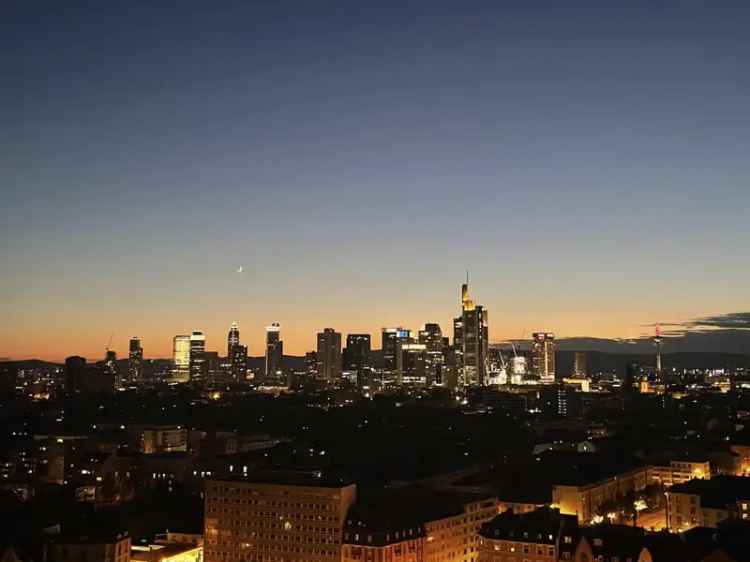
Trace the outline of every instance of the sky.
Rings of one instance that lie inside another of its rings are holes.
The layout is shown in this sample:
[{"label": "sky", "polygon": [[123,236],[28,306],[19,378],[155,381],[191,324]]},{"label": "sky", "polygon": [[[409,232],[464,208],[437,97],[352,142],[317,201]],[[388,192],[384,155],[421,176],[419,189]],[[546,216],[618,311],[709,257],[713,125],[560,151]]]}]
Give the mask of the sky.
[{"label": "sky", "polygon": [[147,357],[169,357],[172,335],[203,329],[209,349],[224,350],[229,323],[237,320],[251,355],[263,354],[264,325],[280,321],[286,352],[300,354],[315,347],[315,333],[323,328],[372,333],[377,348],[381,326],[418,327],[436,320],[449,335],[459,307],[459,286],[470,269],[472,296],[489,310],[491,341],[521,337],[542,329],[562,336],[637,337],[656,321],[677,322],[749,310],[750,186],[750,4],[746,2],[670,1],[588,2],[418,1],[56,2],[10,0],[0,5],[0,196],[0,357],[58,359],[73,354],[100,359],[108,342],[124,356],[130,335],[141,336]]}]

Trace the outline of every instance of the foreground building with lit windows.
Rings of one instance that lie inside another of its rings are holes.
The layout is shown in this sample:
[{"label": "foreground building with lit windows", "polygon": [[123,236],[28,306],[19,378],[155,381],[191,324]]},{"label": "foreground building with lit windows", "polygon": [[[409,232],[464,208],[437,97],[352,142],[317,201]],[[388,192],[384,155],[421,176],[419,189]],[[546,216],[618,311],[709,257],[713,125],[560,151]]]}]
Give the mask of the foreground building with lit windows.
[{"label": "foreground building with lit windows", "polygon": [[234,479],[208,481],[206,485],[205,510],[205,532],[204,553],[206,562],[228,562],[232,561],[261,562],[291,561],[308,562],[341,562],[342,530],[347,512],[356,499],[356,485],[335,473],[318,470],[298,471],[273,470],[256,473]]},{"label": "foreground building with lit windows", "polygon": [[493,518],[497,513],[497,498],[475,495],[460,495],[414,487],[389,489],[375,497],[365,498],[350,510],[344,528],[342,562],[477,562],[479,554],[478,531],[481,525]]},{"label": "foreground building with lit windows", "polygon": [[579,535],[577,517],[560,513],[557,509],[542,508],[532,512],[518,515],[509,510],[497,516],[481,528],[479,535],[479,562],[518,562],[522,561],[547,562],[555,562],[559,560],[572,560]]}]

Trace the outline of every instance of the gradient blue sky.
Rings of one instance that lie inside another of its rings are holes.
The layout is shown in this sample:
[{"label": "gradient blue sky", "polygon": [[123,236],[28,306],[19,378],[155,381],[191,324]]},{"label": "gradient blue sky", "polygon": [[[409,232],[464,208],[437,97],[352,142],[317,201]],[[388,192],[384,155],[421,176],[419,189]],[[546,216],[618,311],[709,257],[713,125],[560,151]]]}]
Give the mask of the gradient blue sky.
[{"label": "gradient blue sky", "polygon": [[311,350],[318,328],[378,332],[381,326],[439,321],[446,332],[458,307],[458,286],[469,267],[475,299],[489,307],[491,339],[510,338],[541,328],[569,336],[636,336],[647,322],[681,320],[748,309],[750,176],[750,2],[561,2],[337,2],[257,1],[253,2],[4,2],[0,8],[2,247],[0,356],[59,358],[76,352],[97,359],[113,332],[114,347],[124,353],[129,335],[142,335],[147,356],[168,356],[172,335],[200,328],[208,333],[208,348],[223,348],[229,322],[238,319],[251,354],[260,354],[264,324],[281,321],[288,352]]}]

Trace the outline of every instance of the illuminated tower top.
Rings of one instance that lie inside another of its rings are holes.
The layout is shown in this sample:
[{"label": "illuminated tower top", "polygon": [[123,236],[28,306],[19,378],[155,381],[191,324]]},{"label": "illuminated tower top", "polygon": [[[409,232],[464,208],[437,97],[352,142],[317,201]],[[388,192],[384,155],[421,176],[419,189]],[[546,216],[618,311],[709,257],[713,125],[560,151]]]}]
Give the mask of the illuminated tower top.
[{"label": "illuminated tower top", "polygon": [[467,269],[466,283],[462,284],[461,293],[461,297],[463,310],[468,311],[474,310],[475,306],[473,300],[469,298],[469,274]]}]

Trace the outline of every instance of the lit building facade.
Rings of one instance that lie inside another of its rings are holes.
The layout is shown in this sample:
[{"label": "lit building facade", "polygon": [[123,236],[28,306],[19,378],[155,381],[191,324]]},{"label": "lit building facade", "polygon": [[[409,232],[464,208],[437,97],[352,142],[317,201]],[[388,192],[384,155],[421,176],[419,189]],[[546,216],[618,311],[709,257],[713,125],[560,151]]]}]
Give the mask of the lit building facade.
[{"label": "lit building facade", "polygon": [[585,482],[574,484],[554,485],[552,491],[552,503],[559,508],[561,513],[569,515],[576,515],[581,524],[590,524],[601,506],[609,501],[616,501],[632,492],[637,492],[644,489],[649,482],[649,467],[640,467],[634,469],[611,475],[592,482]]},{"label": "lit building facade", "polygon": [[173,338],[172,378],[174,382],[188,382],[190,377],[190,351],[191,347],[189,335],[178,335]]},{"label": "lit building facade", "polygon": [[488,312],[480,305],[476,305],[469,295],[468,280],[461,288],[462,315],[454,319],[454,345],[457,364],[459,371],[459,386],[481,386],[486,384],[488,365]]},{"label": "lit building facade", "polygon": [[547,562],[556,562],[560,560],[572,560],[578,536],[578,523],[575,516],[560,514],[558,510],[544,507],[531,512],[516,515],[513,511],[506,511],[481,527],[479,545],[480,552],[478,562],[518,562],[522,561]]},{"label": "lit building facade", "polygon": [[265,361],[264,374],[268,377],[274,377],[282,371],[283,345],[281,338],[281,328],[279,323],[273,323],[266,327],[266,338]]},{"label": "lit building facade", "polygon": [[497,515],[496,498],[480,497],[459,497],[449,493],[413,488],[391,490],[385,498],[370,500],[362,505],[355,505],[348,514],[344,531],[342,562],[477,562],[479,555],[479,527]]},{"label": "lit building facade", "polygon": [[251,474],[247,479],[219,480],[210,481],[206,484],[204,550],[205,562],[223,562],[235,560],[251,562],[283,561],[288,562],[341,562],[342,532],[347,512],[356,499],[356,485],[335,475],[319,471],[274,471],[265,473]]},{"label": "lit building facade", "polygon": [[230,328],[227,339],[227,360],[229,368],[229,373],[232,381],[236,382],[245,379],[247,370],[247,347],[240,343],[240,334],[238,325],[235,321]]},{"label": "lit building facade", "polygon": [[397,368],[397,351],[399,343],[408,342],[411,340],[411,331],[403,328],[399,327],[397,328],[382,328],[381,337],[381,347],[383,355],[384,370],[388,372],[396,372]]},{"label": "lit building facade", "polygon": [[206,378],[208,374],[208,366],[205,355],[206,351],[206,344],[205,335],[200,331],[193,331],[190,336],[190,355],[189,364],[190,380],[201,380]]},{"label": "lit building facade", "polygon": [[140,338],[138,337],[131,337],[129,344],[128,375],[129,382],[136,382],[141,380],[143,376],[143,350]]},{"label": "lit building facade", "polygon": [[554,334],[547,332],[539,332],[532,335],[532,374],[536,376],[542,384],[551,384],[555,382],[555,351]]},{"label": "lit building facade", "polygon": [[341,345],[341,333],[327,327],[324,331],[317,334],[317,360],[319,364],[318,371],[318,376],[323,379],[329,381],[338,381],[341,377],[342,362]]},{"label": "lit building facade", "polygon": [[357,382],[360,387],[365,383],[365,371],[371,369],[371,338],[370,334],[347,334],[346,347],[343,353],[343,369],[357,374]]},{"label": "lit building facade", "polygon": [[397,377],[397,382],[400,384],[423,386],[427,386],[427,350],[425,344],[399,342],[397,349],[397,363],[396,367]]}]

